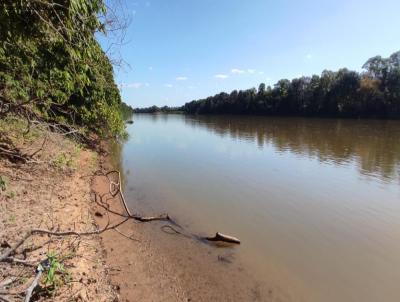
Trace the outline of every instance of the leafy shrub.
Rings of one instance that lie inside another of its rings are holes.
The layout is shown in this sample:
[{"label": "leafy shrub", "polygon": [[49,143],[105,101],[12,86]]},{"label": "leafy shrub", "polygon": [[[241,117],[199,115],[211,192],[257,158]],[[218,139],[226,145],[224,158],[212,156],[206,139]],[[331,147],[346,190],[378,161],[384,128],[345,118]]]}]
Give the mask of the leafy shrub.
[{"label": "leafy shrub", "polygon": [[0,113],[7,107],[17,111],[27,107],[30,113],[44,119],[61,122],[77,123],[97,132],[102,135],[119,135],[125,130],[120,109],[121,100],[118,88],[114,81],[112,64],[94,37],[97,32],[104,32],[105,26],[100,17],[107,12],[103,0],[64,0],[60,1],[46,0],[37,1],[33,0],[5,0],[0,3]]}]

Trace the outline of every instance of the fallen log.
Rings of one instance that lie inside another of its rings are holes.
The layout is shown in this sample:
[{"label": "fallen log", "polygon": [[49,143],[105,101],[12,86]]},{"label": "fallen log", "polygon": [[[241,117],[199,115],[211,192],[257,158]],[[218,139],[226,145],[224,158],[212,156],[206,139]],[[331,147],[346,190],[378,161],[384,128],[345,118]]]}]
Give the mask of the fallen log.
[{"label": "fallen log", "polygon": [[227,235],[217,232],[215,236],[213,237],[205,237],[206,240],[211,241],[221,241],[229,243],[240,244],[240,240],[238,238],[231,236]]}]

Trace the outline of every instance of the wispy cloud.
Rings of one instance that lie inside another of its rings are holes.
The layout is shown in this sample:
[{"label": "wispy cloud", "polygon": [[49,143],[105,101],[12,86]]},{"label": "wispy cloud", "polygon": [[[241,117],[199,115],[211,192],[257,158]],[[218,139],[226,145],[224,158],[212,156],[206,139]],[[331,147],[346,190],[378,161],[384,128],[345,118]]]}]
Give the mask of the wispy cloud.
[{"label": "wispy cloud", "polygon": [[241,75],[245,74],[249,75],[256,74],[256,73],[261,75],[265,73],[262,71],[258,71],[255,69],[242,69],[234,68],[232,69],[231,70],[231,74],[236,75]]},{"label": "wispy cloud", "polygon": [[187,77],[183,76],[180,76],[176,77],[176,80],[179,81],[184,81],[188,79]]},{"label": "wispy cloud", "polygon": [[307,54],[306,57],[306,59],[310,60],[311,58],[312,60],[312,55],[311,54]]},{"label": "wispy cloud", "polygon": [[[136,89],[140,88],[145,84],[138,82],[128,83],[122,82],[119,84],[119,88],[132,88]],[[146,86],[150,84],[146,83],[147,84]]]},{"label": "wispy cloud", "polygon": [[238,68],[233,68],[232,70],[231,68],[231,73],[234,74],[241,74],[245,73],[245,70],[237,69]]},{"label": "wispy cloud", "polygon": [[224,74],[218,74],[214,75],[215,78],[220,79],[225,79],[229,77],[228,75]]},{"label": "wispy cloud", "polygon": [[171,88],[174,86],[171,84],[164,84],[164,87]]}]

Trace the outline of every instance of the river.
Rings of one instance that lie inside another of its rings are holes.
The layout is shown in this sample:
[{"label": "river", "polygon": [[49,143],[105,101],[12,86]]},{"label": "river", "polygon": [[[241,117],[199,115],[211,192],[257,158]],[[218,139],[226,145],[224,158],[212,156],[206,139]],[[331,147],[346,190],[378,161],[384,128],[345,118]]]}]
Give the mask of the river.
[{"label": "river", "polygon": [[[281,118],[250,116],[188,116],[176,114],[135,114],[133,125],[128,125],[129,138],[122,146],[120,154],[126,198],[134,211],[152,213],[168,212],[191,234],[212,234],[218,231],[239,237],[242,241],[241,245],[228,251],[240,268],[238,272],[246,272],[257,280],[259,292],[253,292],[253,300],[287,301],[292,300],[316,302],[355,302],[400,301],[400,155],[400,121]],[[173,235],[162,234],[164,242],[175,242],[170,251],[183,244],[169,238]],[[240,284],[240,273],[232,277]]]}]

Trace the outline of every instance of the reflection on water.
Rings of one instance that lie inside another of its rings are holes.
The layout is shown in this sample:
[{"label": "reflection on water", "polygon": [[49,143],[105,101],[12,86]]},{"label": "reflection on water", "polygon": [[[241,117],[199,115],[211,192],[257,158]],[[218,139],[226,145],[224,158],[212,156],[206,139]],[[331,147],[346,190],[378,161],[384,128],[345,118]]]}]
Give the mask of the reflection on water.
[{"label": "reflection on water", "polygon": [[289,291],[288,297],[302,297],[302,299],[277,298],[271,301],[291,301],[332,302],[341,301],[350,302],[400,301],[400,292],[397,284],[400,277],[400,121],[353,120],[219,116],[151,115],[134,115],[135,124],[127,126],[131,137],[123,146],[121,157],[126,186],[125,195],[134,210],[152,213],[168,212],[179,218],[179,222],[195,233],[211,234],[216,231],[226,232],[243,239],[243,245],[236,249],[237,259],[263,283],[278,282],[279,288]]},{"label": "reflection on water", "polygon": [[[233,116],[185,116],[185,123],[193,127],[203,127],[222,137],[228,136],[232,138],[256,143],[260,149],[270,144],[280,152],[287,151],[305,156],[316,157],[321,161],[331,161],[337,164],[345,164],[349,161],[356,160],[362,173],[380,176],[385,179],[391,179],[399,177],[400,149],[400,125],[399,121],[363,120],[356,121],[352,120],[289,118],[241,117]],[[168,115],[154,115],[153,118],[168,119]]]}]

